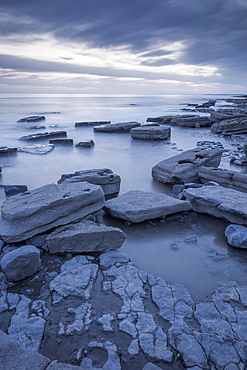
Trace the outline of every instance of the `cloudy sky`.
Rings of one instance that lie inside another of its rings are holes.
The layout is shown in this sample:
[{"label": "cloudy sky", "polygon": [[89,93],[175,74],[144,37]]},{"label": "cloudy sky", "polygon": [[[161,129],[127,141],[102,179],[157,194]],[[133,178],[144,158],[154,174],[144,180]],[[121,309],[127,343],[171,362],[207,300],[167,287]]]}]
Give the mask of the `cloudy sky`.
[{"label": "cloudy sky", "polygon": [[1,93],[24,93],[143,94],[243,93],[247,93],[246,85],[247,79],[247,0],[0,0],[0,81]]}]

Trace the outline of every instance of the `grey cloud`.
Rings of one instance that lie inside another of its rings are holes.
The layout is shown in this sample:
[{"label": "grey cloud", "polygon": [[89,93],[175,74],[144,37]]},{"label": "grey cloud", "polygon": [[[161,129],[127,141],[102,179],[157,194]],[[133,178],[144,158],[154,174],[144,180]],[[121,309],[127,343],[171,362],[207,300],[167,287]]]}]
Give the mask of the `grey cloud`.
[{"label": "grey cloud", "polygon": [[149,60],[148,60],[141,62],[142,65],[151,66],[159,67],[160,66],[170,65],[175,64],[175,61],[173,59],[165,58],[161,58],[163,59],[151,60],[153,59]]}]

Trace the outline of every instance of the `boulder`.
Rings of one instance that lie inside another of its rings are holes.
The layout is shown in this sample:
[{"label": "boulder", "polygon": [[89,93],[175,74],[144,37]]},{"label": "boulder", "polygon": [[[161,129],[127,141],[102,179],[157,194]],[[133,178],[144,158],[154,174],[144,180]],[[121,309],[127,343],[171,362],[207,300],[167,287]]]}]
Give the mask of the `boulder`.
[{"label": "boulder", "polygon": [[111,123],[111,121],[87,121],[85,122],[77,122],[75,123],[75,127],[80,127],[91,126],[106,125]]},{"label": "boulder", "polygon": [[38,155],[42,155],[46,154],[50,152],[54,149],[54,145],[50,144],[44,145],[38,144],[34,144],[36,145],[31,145],[23,146],[18,148],[18,152],[22,152],[32,154]]},{"label": "boulder", "polygon": [[169,127],[146,125],[148,126],[141,126],[134,128],[130,130],[130,134],[133,139],[146,140],[166,140],[170,137],[171,133],[171,128]]},{"label": "boulder", "polygon": [[82,141],[77,144],[76,143],[76,147],[84,148],[88,148],[88,147],[90,148],[94,146],[94,141],[92,140],[84,140],[86,141]]},{"label": "boulder", "polygon": [[10,252],[5,254],[2,258],[0,264],[3,271],[7,276],[8,280],[12,281],[16,281],[21,280],[33,275],[39,270],[41,265],[40,254],[39,250],[34,246],[29,245],[20,247]]},{"label": "boulder", "polygon": [[66,139],[68,138],[63,139],[59,138],[61,139],[53,139],[49,140],[49,144],[53,144],[68,145],[73,145],[73,139]]},{"label": "boulder", "polygon": [[103,252],[117,249],[121,247],[126,237],[123,231],[118,228],[97,224],[88,220],[82,220],[82,221],[64,226],[57,229],[48,235],[47,240],[46,238],[47,244],[48,252],[54,254],[70,253],[75,254],[93,252]]},{"label": "boulder", "polygon": [[55,185],[57,184],[49,184],[33,190],[12,197],[3,202],[1,209],[2,220],[0,226],[0,234],[2,239],[7,242],[16,242],[28,239],[35,235],[42,233],[53,228],[71,223],[98,212],[104,205],[104,194],[101,187],[87,182],[74,182]]},{"label": "boulder", "polygon": [[26,185],[4,185],[3,188],[4,186],[4,191],[6,196],[12,196],[17,194],[26,192],[28,189]]},{"label": "boulder", "polygon": [[224,120],[232,119],[237,118],[246,118],[247,116],[247,112],[244,110],[236,108],[230,108],[226,109],[218,109],[218,110],[211,113],[210,116],[210,121],[212,122],[216,122]]},{"label": "boulder", "polygon": [[237,118],[224,120],[214,123],[211,127],[211,131],[214,133],[226,135],[239,134],[246,134],[247,132],[247,114],[246,117]]},{"label": "boulder", "polygon": [[17,152],[17,148],[12,148],[0,146],[0,155],[6,155],[13,154]]},{"label": "boulder", "polygon": [[241,173],[227,169],[219,168],[206,167],[202,166],[198,174],[199,178],[202,183],[206,183],[209,181],[213,181],[217,183],[222,186],[245,192],[247,192],[247,174],[245,173]]},{"label": "boulder", "polygon": [[100,185],[104,192],[106,198],[115,196],[119,193],[121,180],[120,175],[114,174],[112,170],[107,168],[101,169],[91,169],[87,170],[77,171],[73,174],[63,174],[59,180],[58,179],[58,184],[64,182],[68,183],[75,182],[89,181],[88,182],[93,184]]},{"label": "boulder", "polygon": [[130,132],[131,129],[137,127],[141,125],[140,123],[136,122],[124,122],[122,123],[118,123],[110,124],[99,126],[95,126],[94,129],[95,132],[118,133],[123,133]]},{"label": "boulder", "polygon": [[41,116],[35,115],[37,116],[31,116],[22,118],[17,121],[18,122],[34,122],[42,120],[45,120],[45,116]]},{"label": "boulder", "polygon": [[151,219],[160,218],[174,213],[191,210],[191,207],[188,202],[181,201],[163,193],[156,193],[137,190],[132,190],[114,199],[108,200],[105,205],[104,210],[112,216],[116,218],[126,220],[134,223],[138,223],[147,220]]},{"label": "boulder", "polygon": [[21,137],[20,140],[25,140],[29,141],[36,140],[46,139],[60,137],[67,137],[67,135],[66,131],[57,131],[55,132],[49,132],[33,134],[28,135],[24,136]]},{"label": "boulder", "polygon": [[180,199],[184,199],[190,202],[192,207],[194,211],[211,215],[219,218],[223,218],[233,223],[245,225],[247,224],[247,211],[246,207],[247,201],[247,194],[242,192],[231,189],[225,188],[221,186],[207,186],[205,185],[199,188],[190,188],[184,189],[180,195]]},{"label": "boulder", "polygon": [[21,342],[0,330],[0,356],[1,362],[0,366],[1,370],[12,370],[16,369],[23,370],[31,370],[29,369],[38,370],[45,370],[50,363],[50,359],[37,352],[27,349]]},{"label": "boulder", "polygon": [[160,182],[165,183],[184,183],[188,182],[199,181],[198,173],[202,166],[206,166],[217,167],[220,163],[223,150],[217,149],[212,149],[204,150],[206,149],[194,148],[196,149],[189,150],[182,153],[173,157],[166,159],[160,162],[152,168],[152,175],[154,179]]},{"label": "boulder", "polygon": [[225,231],[225,235],[229,244],[234,247],[238,248],[247,249],[247,228],[243,226],[239,225],[232,224],[228,226]]}]

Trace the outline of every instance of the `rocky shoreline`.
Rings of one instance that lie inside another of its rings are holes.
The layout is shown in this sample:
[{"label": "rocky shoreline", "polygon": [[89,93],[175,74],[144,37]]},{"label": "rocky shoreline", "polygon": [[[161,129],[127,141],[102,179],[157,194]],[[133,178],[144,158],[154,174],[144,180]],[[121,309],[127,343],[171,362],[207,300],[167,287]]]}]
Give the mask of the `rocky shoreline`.
[{"label": "rocky shoreline", "polygon": [[[78,171],[74,173],[62,175],[57,184],[50,184],[9,197],[3,203],[1,208],[0,241],[0,288],[0,369],[105,369],[157,370],[162,369],[194,369],[245,370],[247,361],[247,285],[240,285],[235,282],[224,284],[201,302],[196,302],[185,287],[179,284],[170,284],[163,279],[137,269],[128,256],[118,250],[127,236],[121,229],[97,223],[99,212],[105,212],[118,219],[122,219],[128,224],[158,219],[182,212],[198,212],[225,219],[229,223],[224,236],[232,248],[247,249],[247,174],[219,168],[221,157],[226,153],[219,143],[200,142],[197,147],[162,161],[150,169],[154,180],[177,188],[173,195],[134,190],[118,196],[121,182],[120,176],[107,168]],[[214,132],[230,136],[238,142],[239,157],[229,156],[229,160],[245,167],[247,151],[245,142],[247,133],[247,100],[243,97],[231,102],[238,106],[224,111],[215,109],[215,102],[208,102],[188,109],[201,110],[213,110],[209,117],[183,116],[147,118],[148,125],[131,122],[114,124],[101,122],[84,122],[78,126],[93,125],[95,132],[106,132],[129,133],[132,140],[169,140],[173,125],[198,128],[206,126]],[[45,119],[36,117],[25,117],[25,123]],[[45,133],[44,139],[54,137],[54,133]],[[26,141],[35,139],[32,134]],[[64,132],[57,134],[66,137]]]}]

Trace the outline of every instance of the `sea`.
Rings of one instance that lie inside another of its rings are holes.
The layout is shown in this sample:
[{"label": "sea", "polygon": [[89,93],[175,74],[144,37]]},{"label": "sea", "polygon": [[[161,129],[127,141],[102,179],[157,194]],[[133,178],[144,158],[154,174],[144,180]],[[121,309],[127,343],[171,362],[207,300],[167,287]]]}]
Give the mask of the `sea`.
[{"label": "sea", "polygon": [[[170,141],[149,141],[133,140],[129,133],[95,133],[92,126],[84,127],[75,127],[75,122],[90,121],[109,121],[113,123],[135,121],[144,124],[148,117],[154,117],[179,114],[191,114],[186,110],[189,104],[200,104],[209,100],[217,100],[215,109],[232,105],[224,99],[235,97],[231,95],[159,95],[155,96],[117,95],[70,95],[62,94],[0,95],[0,146],[15,147],[37,144],[47,144],[48,140],[29,142],[19,139],[23,136],[40,132],[67,131],[67,137],[73,139],[74,146],[56,145],[53,151],[43,155],[38,155],[22,152],[6,156],[0,156],[0,164],[2,171],[0,178],[0,202],[6,201],[2,185],[27,185],[29,190],[51,183],[56,183],[62,175],[88,169],[108,168],[121,177],[120,195],[130,190],[140,190],[173,194],[172,186],[166,186],[153,180],[151,174],[152,167],[162,160],[196,147],[198,141],[220,141],[226,149],[233,149],[233,140],[211,133],[209,128],[189,129],[173,126]],[[228,245],[224,237],[224,230],[229,223],[206,215],[193,213],[169,218],[164,220],[156,220],[130,225],[106,215],[103,211],[98,217],[99,222],[119,227],[126,233],[127,237],[120,251],[126,253],[137,268],[155,276],[160,276],[168,282],[182,284],[187,287],[195,300],[201,300],[224,283],[236,282],[240,284],[246,284],[247,270],[247,261],[246,252],[234,249]],[[24,117],[43,114],[46,120],[30,123],[17,121]],[[78,142],[92,139],[95,144],[92,148],[80,148],[75,146]],[[231,168],[229,160],[223,158],[220,167]],[[45,125],[44,129],[29,128],[35,125]],[[233,170],[242,171],[236,165]]]}]

